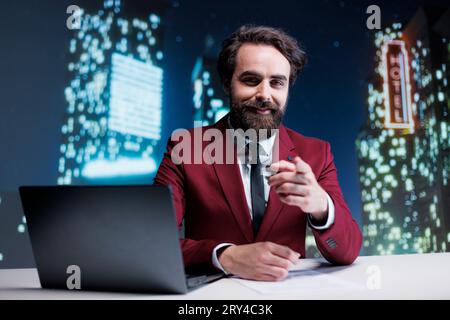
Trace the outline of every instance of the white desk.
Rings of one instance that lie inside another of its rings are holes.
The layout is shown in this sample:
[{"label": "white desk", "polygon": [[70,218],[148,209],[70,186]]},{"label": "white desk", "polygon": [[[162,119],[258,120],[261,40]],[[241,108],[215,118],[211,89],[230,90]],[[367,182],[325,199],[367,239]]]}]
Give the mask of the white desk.
[{"label": "white desk", "polygon": [[[345,284],[350,284],[354,286],[334,287],[326,285],[319,288],[301,288],[301,280],[299,287],[288,292],[281,291],[264,294],[246,286],[233,279],[222,279],[184,295],[158,295],[119,293],[54,290],[41,289],[36,269],[8,269],[0,270],[0,299],[166,299],[213,300],[218,299],[247,300],[304,299],[450,299],[450,253],[359,257],[352,266],[344,267],[332,267],[322,264],[323,260],[309,259],[302,260],[300,270],[314,270],[323,275],[322,279],[338,280]],[[304,277],[315,277],[304,274],[303,278],[311,284],[311,278],[307,279]],[[377,282],[377,273],[380,277]],[[296,281],[302,278],[300,275]]]}]

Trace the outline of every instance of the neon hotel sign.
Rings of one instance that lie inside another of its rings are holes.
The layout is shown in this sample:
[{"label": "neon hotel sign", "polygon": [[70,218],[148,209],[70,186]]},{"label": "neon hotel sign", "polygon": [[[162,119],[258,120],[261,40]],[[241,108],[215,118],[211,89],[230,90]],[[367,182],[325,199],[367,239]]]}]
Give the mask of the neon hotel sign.
[{"label": "neon hotel sign", "polygon": [[385,114],[385,128],[406,129],[414,130],[414,125],[412,117],[411,92],[410,78],[408,56],[406,50],[404,41],[398,40],[392,40],[385,43],[382,49],[382,55],[384,70],[383,74],[384,78]]}]

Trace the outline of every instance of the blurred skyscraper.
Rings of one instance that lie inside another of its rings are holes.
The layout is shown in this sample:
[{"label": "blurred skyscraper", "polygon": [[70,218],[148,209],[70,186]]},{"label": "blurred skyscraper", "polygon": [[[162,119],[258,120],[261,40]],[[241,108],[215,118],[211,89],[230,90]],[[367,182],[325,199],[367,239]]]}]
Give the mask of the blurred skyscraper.
[{"label": "blurred skyscraper", "polygon": [[397,23],[375,34],[376,58],[375,74],[368,85],[367,105],[368,111],[367,122],[360,132],[356,142],[359,164],[364,242],[363,247],[366,255],[448,251],[450,247],[450,208],[449,204],[450,142],[449,110],[450,94],[448,83],[450,62],[450,10],[423,8],[418,10],[412,19],[405,25]]},{"label": "blurred skyscraper", "polygon": [[89,2],[87,6],[82,8],[80,30],[75,30],[69,46],[69,61],[68,65],[69,83],[65,90],[65,98],[67,102],[66,116],[61,129],[63,139],[60,149],[58,184],[83,184],[101,182],[115,183],[120,178],[128,181],[143,181],[149,183],[157,168],[157,161],[154,156],[161,134],[162,105],[163,97],[162,38],[161,15],[167,6],[165,1],[142,2],[114,0],[105,0],[100,8],[94,8],[99,2]]}]

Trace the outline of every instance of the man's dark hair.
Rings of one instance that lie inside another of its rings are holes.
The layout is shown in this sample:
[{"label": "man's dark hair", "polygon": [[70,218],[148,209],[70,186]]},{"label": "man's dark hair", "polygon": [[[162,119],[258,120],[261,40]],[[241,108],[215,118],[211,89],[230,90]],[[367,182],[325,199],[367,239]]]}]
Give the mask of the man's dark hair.
[{"label": "man's dark hair", "polygon": [[222,42],[222,49],[219,55],[217,67],[220,77],[225,88],[229,88],[236,65],[236,58],[238,50],[244,43],[263,44],[275,47],[289,62],[291,67],[289,81],[290,85],[294,84],[298,74],[302,71],[304,66],[307,62],[306,54],[299,46],[298,41],[280,29],[271,27],[263,26],[243,25]]}]

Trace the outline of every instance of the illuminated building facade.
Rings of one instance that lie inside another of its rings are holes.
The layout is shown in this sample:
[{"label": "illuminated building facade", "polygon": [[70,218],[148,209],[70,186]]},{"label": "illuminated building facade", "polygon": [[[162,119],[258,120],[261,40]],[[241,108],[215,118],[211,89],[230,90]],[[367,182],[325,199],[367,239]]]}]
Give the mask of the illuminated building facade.
[{"label": "illuminated building facade", "polygon": [[205,56],[197,58],[192,74],[193,95],[194,115],[194,120],[195,124],[208,125],[213,124],[216,122],[229,112],[228,99],[223,90],[220,78],[216,70],[217,60]]},{"label": "illuminated building facade", "polygon": [[375,75],[368,85],[367,105],[368,115],[367,122],[359,133],[356,143],[359,163],[359,172],[361,192],[363,231],[364,239],[363,246],[364,254],[375,255],[450,251],[450,196],[449,183],[450,161],[449,93],[450,41],[450,10],[437,10],[421,7],[407,25],[397,23],[375,34],[376,59]]},{"label": "illuminated building facade", "polygon": [[83,184],[103,182],[111,183],[125,179],[129,181],[150,181],[157,168],[157,161],[154,157],[161,135],[162,104],[163,98],[163,74],[162,63],[164,56],[162,49],[161,15],[166,6],[163,1],[154,1],[150,4],[139,4],[132,1],[105,0],[100,8],[91,8],[92,2],[81,10],[80,28],[75,30],[69,46],[69,61],[68,65],[69,81],[64,93],[67,104],[66,116],[61,129],[63,139],[60,149],[58,184]]}]

